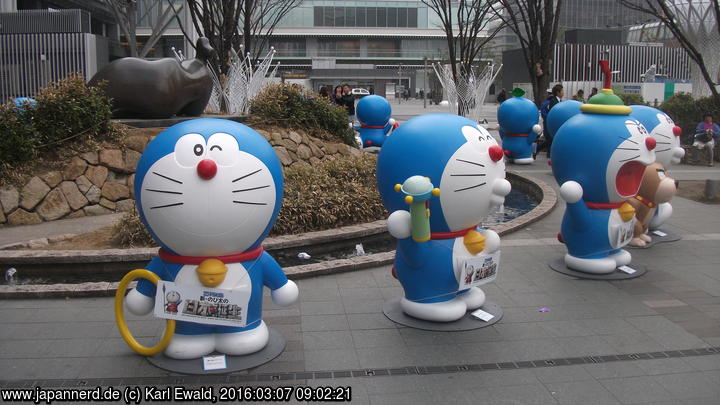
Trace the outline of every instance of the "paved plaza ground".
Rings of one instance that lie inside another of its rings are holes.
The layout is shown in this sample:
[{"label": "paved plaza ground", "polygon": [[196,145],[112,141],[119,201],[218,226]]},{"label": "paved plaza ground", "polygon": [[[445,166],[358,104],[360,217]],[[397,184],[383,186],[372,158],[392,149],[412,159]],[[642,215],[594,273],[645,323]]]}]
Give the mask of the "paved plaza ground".
[{"label": "paved plaza ground", "polygon": [[[550,270],[546,263],[564,254],[565,249],[556,239],[565,205],[561,202],[550,215],[525,229],[503,237],[502,262],[497,281],[484,287],[488,299],[502,306],[504,318],[493,326],[469,332],[430,332],[398,326],[382,315],[382,303],[403,293],[387,267],[299,280],[300,302],[288,308],[275,309],[266,295],[264,318],[268,325],[282,333],[288,343],[284,354],[259,368],[228,376],[193,377],[173,375],[156,368],[130,350],[120,338],[114,324],[111,298],[8,300],[0,302],[0,387],[18,386],[175,385],[275,385],[352,386],[353,403],[388,404],[662,404],[720,404],[720,354],[705,349],[720,347],[720,207],[674,198],[674,215],[664,228],[684,236],[681,241],[633,251],[633,264],[644,265],[649,271],[638,279],[610,282],[573,279]],[[147,343],[156,341],[164,326],[161,321],[130,317],[130,329]],[[720,178],[720,168],[681,166],[672,167],[668,173],[677,180]],[[543,158],[529,167],[508,166],[557,187]]]}]

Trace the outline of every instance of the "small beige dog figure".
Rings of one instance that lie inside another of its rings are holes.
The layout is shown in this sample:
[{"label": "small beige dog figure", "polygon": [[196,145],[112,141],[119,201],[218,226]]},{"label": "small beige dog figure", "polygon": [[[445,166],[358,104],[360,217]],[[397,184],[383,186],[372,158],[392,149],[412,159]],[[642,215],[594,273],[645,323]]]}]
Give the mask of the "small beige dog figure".
[{"label": "small beige dog figure", "polygon": [[633,199],[627,200],[635,209],[636,222],[633,237],[629,243],[631,246],[642,247],[653,239],[647,234],[649,225],[657,208],[657,205],[670,201],[676,192],[676,188],[674,180],[666,176],[664,167],[659,163],[656,162],[646,167],[638,194]]}]

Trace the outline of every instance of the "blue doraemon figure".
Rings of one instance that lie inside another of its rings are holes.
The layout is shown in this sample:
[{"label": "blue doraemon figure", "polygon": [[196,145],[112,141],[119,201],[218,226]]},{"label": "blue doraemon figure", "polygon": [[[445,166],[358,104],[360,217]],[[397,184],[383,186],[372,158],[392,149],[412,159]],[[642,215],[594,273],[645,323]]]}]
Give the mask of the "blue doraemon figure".
[{"label": "blue doraemon figure", "polygon": [[635,197],[640,187],[646,165],[653,163],[655,159],[655,141],[640,122],[630,115],[631,110],[608,87],[580,107],[581,112],[566,121],[557,132],[551,149],[553,174],[560,187],[560,194],[567,204],[559,237],[566,245],[568,252],[565,256],[566,267],[579,271],[596,274],[606,274],[614,272],[617,267],[631,263],[631,255],[622,248],[632,240],[634,223],[634,209],[625,200]]},{"label": "blue doraemon figure", "polygon": [[484,255],[498,251],[500,246],[499,236],[493,231],[480,229],[478,225],[490,211],[500,205],[510,190],[510,184],[505,178],[505,167],[502,150],[487,130],[469,119],[450,114],[429,114],[413,118],[402,125],[387,139],[378,157],[377,168],[378,188],[385,206],[391,214],[388,220],[388,232],[398,240],[393,272],[400,282],[405,292],[400,304],[406,314],[425,320],[447,322],[459,319],[469,310],[481,307],[485,301],[485,293],[479,287],[462,288],[464,264]]},{"label": "blue doraemon figure", "polygon": [[[274,223],[283,200],[283,179],[279,160],[269,143],[250,127],[232,121],[217,119],[196,119],[173,125],[148,144],[138,163],[134,185],[136,205],[143,222],[161,248],[158,255],[150,261],[146,268],[164,280],[173,281],[178,285],[206,286],[249,293],[245,327],[219,326],[177,321],[176,332],[165,352],[167,356],[178,359],[197,358],[216,351],[231,355],[245,355],[261,350],[268,343],[269,331],[261,317],[263,286],[270,288],[273,302],[282,306],[292,304],[298,297],[297,285],[287,279],[282,269],[270,255],[263,251],[262,243]],[[134,314],[147,314],[154,306],[155,285],[142,279],[126,298],[126,307]],[[224,273],[209,278],[202,269],[213,266],[224,268]]]},{"label": "blue doraemon figure", "polygon": [[362,147],[369,147],[371,146],[382,147],[388,134],[394,129],[395,122],[391,117],[391,107],[389,102],[383,97],[376,95],[370,95],[363,98],[358,102],[356,110],[357,118],[361,125],[359,130]]},{"label": "blue doraemon figure", "polygon": [[[671,164],[679,164],[686,151],[680,146],[680,136],[682,133],[682,129],[674,123],[671,117],[659,110],[652,107],[641,105],[631,105],[632,116],[643,124],[657,143],[657,147],[655,150],[656,158],[656,162],[661,164],[666,170]],[[672,215],[673,209],[670,202],[659,203],[649,224],[649,229],[654,230],[659,229]]]},{"label": "blue doraemon figure", "polygon": [[581,113],[580,107],[584,104],[575,100],[566,100],[560,102],[553,107],[548,114],[547,118],[546,129],[549,134],[548,134],[552,139],[556,135],[561,126],[572,117]]},{"label": "blue doraemon figure", "polygon": [[542,127],[538,124],[539,120],[539,113],[536,105],[528,99],[522,96],[526,93],[521,89],[517,88],[512,91],[513,97],[503,102],[498,108],[497,114],[499,125],[499,131],[502,141],[502,147],[506,156],[516,164],[530,164],[534,161],[533,155],[536,145],[537,135],[542,132]]}]

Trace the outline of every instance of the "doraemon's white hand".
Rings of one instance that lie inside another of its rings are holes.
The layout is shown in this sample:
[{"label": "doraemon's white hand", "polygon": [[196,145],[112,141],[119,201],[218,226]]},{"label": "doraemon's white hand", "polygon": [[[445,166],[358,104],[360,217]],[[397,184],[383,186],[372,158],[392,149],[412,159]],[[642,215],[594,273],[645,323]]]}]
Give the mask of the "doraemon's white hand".
[{"label": "doraemon's white hand", "polygon": [[496,179],[494,183],[493,182],[492,193],[493,193],[490,200],[490,206],[498,206],[504,203],[505,197],[511,190],[511,186],[510,182],[503,178],[504,179]]},{"label": "doraemon's white hand", "polygon": [[532,127],[532,131],[537,134],[541,134],[543,129],[541,128],[543,127],[538,124],[536,124]]},{"label": "doraemon's white hand", "polygon": [[387,223],[388,231],[394,238],[399,239],[405,239],[411,236],[411,219],[410,212],[403,210],[399,210],[392,213],[389,217]]},{"label": "doraemon's white hand", "polygon": [[485,238],[485,246],[483,250],[483,253],[489,254],[499,250],[500,246],[500,238],[498,234],[494,231],[490,230],[486,230],[482,233]]},{"label": "doraemon's white hand", "polygon": [[574,181],[566,181],[560,188],[560,194],[563,199],[568,203],[573,203],[577,202],[581,199],[583,195],[583,191],[582,186],[578,183]]},{"label": "doraemon's white hand", "polygon": [[292,304],[296,302],[299,293],[297,285],[292,280],[288,280],[286,284],[279,288],[275,290],[271,291],[271,296],[273,303],[279,306],[287,306]]},{"label": "doraemon's white hand", "polygon": [[146,296],[139,292],[135,289],[132,289],[127,295],[125,299],[125,305],[128,310],[133,314],[139,316],[148,314],[153,309],[154,305],[154,298]]}]

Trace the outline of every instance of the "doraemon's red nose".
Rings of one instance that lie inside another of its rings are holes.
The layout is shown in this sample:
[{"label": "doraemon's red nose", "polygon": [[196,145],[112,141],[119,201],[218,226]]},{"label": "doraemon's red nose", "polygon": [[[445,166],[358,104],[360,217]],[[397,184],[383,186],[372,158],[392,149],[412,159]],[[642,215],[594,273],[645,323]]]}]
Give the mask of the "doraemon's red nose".
[{"label": "doraemon's red nose", "polygon": [[217,165],[213,160],[209,159],[204,159],[198,163],[197,168],[198,175],[203,179],[208,180],[212,179],[216,175],[217,171]]},{"label": "doraemon's red nose", "polygon": [[647,137],[645,140],[646,148],[647,146],[648,150],[653,150],[656,146],[656,141],[655,139],[651,137]]},{"label": "doraemon's red nose", "polygon": [[682,134],[682,130],[681,127],[677,126],[674,126],[673,129],[673,134],[677,137],[678,137]]},{"label": "doraemon's red nose", "polygon": [[491,159],[496,162],[500,161],[503,157],[504,153],[501,147],[497,146],[498,145],[493,145],[488,148],[488,152]]}]

